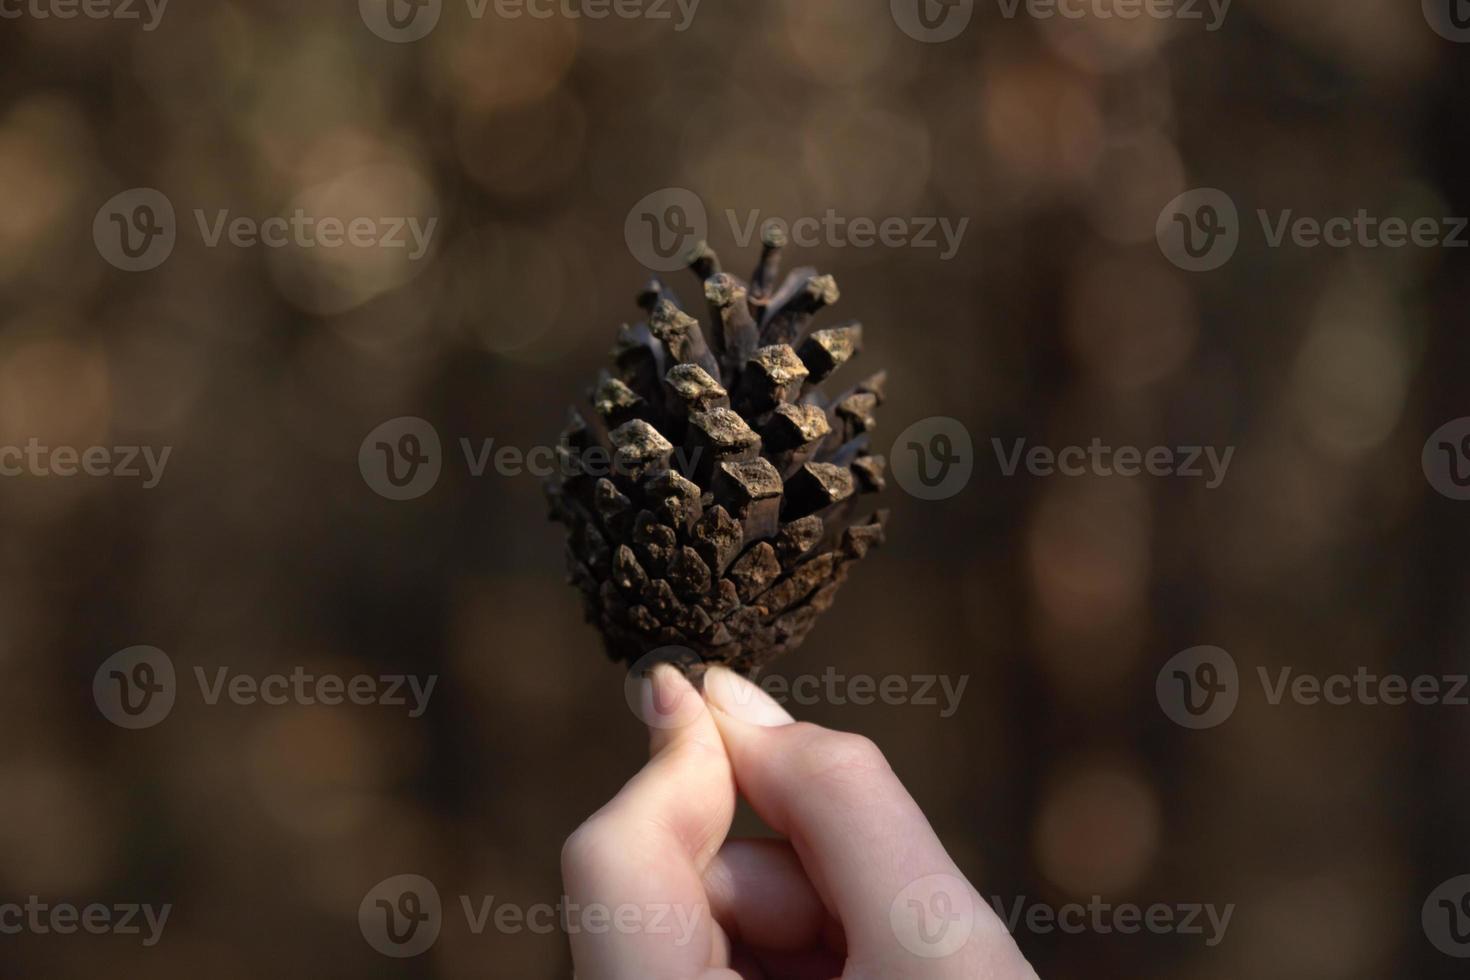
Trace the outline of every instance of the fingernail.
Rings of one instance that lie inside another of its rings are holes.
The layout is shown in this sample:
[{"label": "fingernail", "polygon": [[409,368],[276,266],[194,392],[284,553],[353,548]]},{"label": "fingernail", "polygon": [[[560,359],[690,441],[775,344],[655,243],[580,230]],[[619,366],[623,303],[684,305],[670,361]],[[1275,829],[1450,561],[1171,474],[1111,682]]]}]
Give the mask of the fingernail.
[{"label": "fingernail", "polygon": [[660,664],[644,677],[641,683],[640,700],[640,716],[651,729],[670,729],[682,727],[695,719],[701,709],[701,699],[680,670],[667,664]]},{"label": "fingernail", "polygon": [[763,727],[776,727],[794,723],[795,719],[776,701],[755,683],[725,667],[713,667],[705,675],[704,691],[706,699],[716,707],[738,720]]}]

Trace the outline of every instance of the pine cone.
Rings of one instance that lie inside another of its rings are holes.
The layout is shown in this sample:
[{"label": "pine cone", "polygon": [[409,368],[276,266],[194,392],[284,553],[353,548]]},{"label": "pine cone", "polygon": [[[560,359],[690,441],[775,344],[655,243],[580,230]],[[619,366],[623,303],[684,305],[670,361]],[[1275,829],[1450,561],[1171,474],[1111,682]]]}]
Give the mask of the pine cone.
[{"label": "pine cone", "polygon": [[805,267],[794,271],[775,289],[785,237],[777,228],[767,228],[760,262],[749,284],[721,271],[716,254],[701,242],[689,262],[702,284],[708,327],[684,311],[673,293],[655,278],[637,298],[647,320],[620,330],[611,373],[604,370],[584,409],[573,408],[558,448],[559,474],[547,483],[552,518],[566,524],[570,581],[582,591],[588,621],[599,626],[611,658],[631,663],[655,649],[673,646],[689,651],[674,657],[696,672],[715,662],[749,672],[800,644],[845,579],[850,566],[883,540],[886,510],[857,517],[860,496],[883,489],[885,460],[867,448],[886,379],[882,372],[831,398],[817,387],[859,352],[863,329],[857,321],[813,331],[812,319],[839,298],[835,280]]}]

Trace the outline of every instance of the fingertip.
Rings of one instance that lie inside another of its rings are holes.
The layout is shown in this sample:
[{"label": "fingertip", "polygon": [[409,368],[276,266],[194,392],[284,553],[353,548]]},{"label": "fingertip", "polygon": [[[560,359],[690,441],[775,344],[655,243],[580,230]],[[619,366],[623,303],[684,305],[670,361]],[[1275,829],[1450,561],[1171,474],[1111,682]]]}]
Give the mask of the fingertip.
[{"label": "fingertip", "polygon": [[651,748],[653,753],[673,739],[677,733],[698,721],[708,712],[703,700],[685,675],[672,664],[663,663],[657,665],[644,676],[640,684],[639,715],[650,730]]},{"label": "fingertip", "polygon": [[727,667],[720,666],[709,669],[704,678],[704,697],[717,711],[744,723],[766,728],[786,726],[794,723],[795,719],[785,708],[758,685]]}]

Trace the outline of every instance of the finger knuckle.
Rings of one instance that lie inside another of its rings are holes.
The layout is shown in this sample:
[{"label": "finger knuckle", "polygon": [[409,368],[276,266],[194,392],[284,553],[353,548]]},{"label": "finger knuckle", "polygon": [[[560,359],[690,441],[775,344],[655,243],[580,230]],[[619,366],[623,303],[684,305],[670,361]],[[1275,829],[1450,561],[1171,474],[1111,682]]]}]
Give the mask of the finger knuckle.
[{"label": "finger knuckle", "polygon": [[607,850],[612,835],[605,819],[599,814],[588,818],[570,834],[563,844],[561,854],[561,865],[564,876],[569,876],[580,870],[593,866]]},{"label": "finger knuckle", "polygon": [[858,734],[814,729],[803,740],[800,762],[804,777],[820,785],[827,786],[860,783],[891,770],[882,752],[871,739]]}]

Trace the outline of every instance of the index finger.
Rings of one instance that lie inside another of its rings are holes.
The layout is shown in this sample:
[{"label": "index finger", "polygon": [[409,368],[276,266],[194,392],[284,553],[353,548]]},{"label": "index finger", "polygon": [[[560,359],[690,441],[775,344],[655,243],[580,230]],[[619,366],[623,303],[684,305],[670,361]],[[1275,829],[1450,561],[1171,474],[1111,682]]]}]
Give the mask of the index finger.
[{"label": "index finger", "polygon": [[[705,678],[705,693],[727,749],[737,786],[765,822],[788,837],[821,898],[844,925],[850,956],[884,965],[905,976],[918,960],[946,961],[956,976],[1031,978],[1035,976],[993,910],[986,906],[948,855],[923,814],[874,744],[864,737],[797,722],[756,685],[725,669],[714,669]],[[947,976],[938,968],[918,975]]]}]

